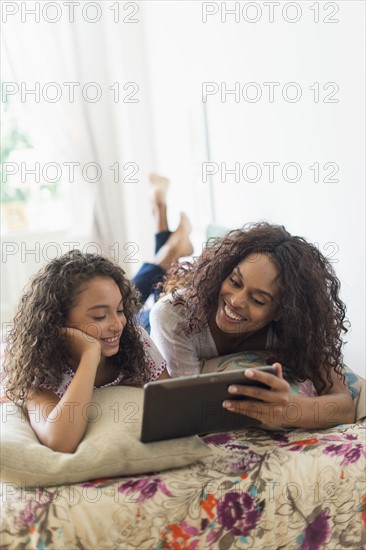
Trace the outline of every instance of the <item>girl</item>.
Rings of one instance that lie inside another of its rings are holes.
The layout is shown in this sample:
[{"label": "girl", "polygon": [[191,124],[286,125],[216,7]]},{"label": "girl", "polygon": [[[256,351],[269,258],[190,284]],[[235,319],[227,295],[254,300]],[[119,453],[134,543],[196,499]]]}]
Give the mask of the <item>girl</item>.
[{"label": "girl", "polygon": [[146,332],[136,324],[135,315],[139,308],[138,295],[118,264],[104,257],[74,250],[58,258],[54,259],[35,276],[28,291],[22,297],[8,341],[6,362],[4,366],[8,398],[21,403],[28,412],[31,424],[40,441],[55,451],[73,453],[83,438],[88,420],[83,413],[84,407],[91,401],[94,388],[115,385],[128,385],[141,386],[148,381],[167,377],[165,362]]},{"label": "girl", "polygon": [[[155,304],[150,315],[152,338],[166,359],[170,376],[176,376],[200,373],[206,359],[226,354],[250,350],[268,350],[268,363],[275,361],[278,377],[248,369],[245,375],[271,386],[268,390],[244,386],[230,387],[230,392],[262,400],[260,404],[251,400],[225,401],[223,407],[254,417],[269,425],[316,428],[354,421],[354,405],[346,384],[342,366],[341,332],[347,332],[345,325],[345,307],[339,297],[340,284],[330,264],[317,248],[300,237],[291,236],[283,227],[260,222],[229,233],[226,237],[209,242],[202,254],[191,263],[185,262],[177,265],[171,269],[165,281],[164,292],[169,294]],[[291,396],[289,382],[301,382],[299,396]],[[312,391],[304,392],[310,384]]]}]

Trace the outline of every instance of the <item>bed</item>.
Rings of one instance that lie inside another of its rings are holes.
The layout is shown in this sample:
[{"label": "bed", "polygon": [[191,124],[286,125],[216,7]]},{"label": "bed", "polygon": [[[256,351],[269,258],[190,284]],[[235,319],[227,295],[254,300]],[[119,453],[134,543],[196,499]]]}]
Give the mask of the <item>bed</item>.
[{"label": "bed", "polygon": [[[1,544],[2,549],[32,548],[37,549],[189,549],[334,550],[343,549],[366,550],[365,425],[365,382],[347,368],[347,379],[357,408],[356,423],[317,431],[248,429],[241,431],[206,435],[200,441],[207,451],[198,459],[192,458],[184,465],[132,475],[115,475],[62,484],[32,483],[30,489],[25,478],[14,477],[3,463]],[[255,366],[259,359],[253,354],[245,354],[246,366]],[[109,442],[98,434],[100,450]],[[94,455],[90,452],[90,461],[94,462]],[[5,451],[5,462],[10,460]]]}]

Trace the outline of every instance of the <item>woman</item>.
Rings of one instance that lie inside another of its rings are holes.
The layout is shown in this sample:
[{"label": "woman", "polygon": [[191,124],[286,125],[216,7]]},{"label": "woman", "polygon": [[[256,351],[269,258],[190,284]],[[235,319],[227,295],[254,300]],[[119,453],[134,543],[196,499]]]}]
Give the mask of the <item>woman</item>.
[{"label": "woman", "polygon": [[[229,233],[226,237],[209,242],[202,254],[191,263],[185,262],[175,266],[168,274],[164,287],[165,297],[155,304],[150,315],[151,335],[167,362],[170,376],[177,376],[200,373],[205,360],[221,355],[247,350],[268,350],[268,362],[276,361],[277,376],[249,370],[247,375],[268,385],[270,389],[251,388],[244,385],[230,388],[230,392],[261,400],[260,419],[266,424],[315,428],[354,421],[354,406],[343,375],[341,332],[347,332],[345,325],[345,307],[339,297],[340,284],[331,265],[318,249],[300,237],[292,236],[281,226],[260,222]],[[222,405],[252,417],[259,414],[252,400],[228,401]],[[310,382],[316,387],[312,396],[291,396],[289,382]],[[296,419],[289,414],[289,406],[295,407],[297,411]]]}]

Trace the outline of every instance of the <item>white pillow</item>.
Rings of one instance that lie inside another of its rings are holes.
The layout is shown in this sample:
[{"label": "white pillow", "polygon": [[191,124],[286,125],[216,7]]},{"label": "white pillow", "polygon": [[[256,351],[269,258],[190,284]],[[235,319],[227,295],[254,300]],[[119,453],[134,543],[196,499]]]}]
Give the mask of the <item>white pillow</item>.
[{"label": "white pillow", "polygon": [[85,411],[90,419],[85,436],[74,454],[70,454],[55,452],[40,443],[29,423],[18,406],[10,402],[4,403],[1,407],[1,480],[8,483],[24,483],[27,487],[57,485],[107,477],[120,476],[153,472],[186,465],[211,454],[210,448],[197,436],[144,444],[139,441],[142,414],[143,390],[139,388],[127,387],[109,387],[94,390],[92,402]]}]

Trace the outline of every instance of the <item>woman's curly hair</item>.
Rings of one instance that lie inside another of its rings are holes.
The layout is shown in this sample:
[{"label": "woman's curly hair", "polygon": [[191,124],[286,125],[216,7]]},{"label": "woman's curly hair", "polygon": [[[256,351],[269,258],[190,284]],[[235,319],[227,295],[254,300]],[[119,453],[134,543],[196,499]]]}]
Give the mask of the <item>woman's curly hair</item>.
[{"label": "woman's curly hair", "polygon": [[[301,237],[291,235],[284,227],[261,222],[256,224],[247,224],[242,229],[232,231],[224,237],[209,240],[202,254],[191,262],[176,263],[166,276],[163,288],[164,294],[172,293],[173,304],[181,303],[187,334],[198,331],[207,323],[215,318],[221,285],[239,263],[251,254],[266,253],[277,267],[279,273],[276,282],[279,288],[279,303],[280,319],[274,323],[277,340],[276,348],[272,350],[268,362],[278,361],[282,363],[287,381],[303,381],[307,379],[319,382],[323,389],[327,384],[320,375],[319,368],[322,364],[326,374],[326,381],[331,385],[330,371],[334,369],[344,381],[342,363],[342,332],[347,333],[345,313],[346,309],[339,296],[340,283],[331,264],[317,248]],[[185,288],[184,294],[178,291]]]},{"label": "woman's curly hair", "polygon": [[141,385],[148,380],[149,372],[145,359],[141,337],[135,317],[139,307],[139,294],[127,278],[122,268],[115,262],[103,256],[73,250],[66,254],[51,261],[38,272],[30,282],[30,286],[21,298],[12,328],[7,339],[6,357],[4,367],[4,374],[7,397],[22,404],[32,391],[38,388],[46,381],[56,388],[61,382],[63,374],[67,367],[66,352],[66,342],[60,331],[65,324],[69,312],[76,302],[80,285],[97,277],[110,277],[116,282],[123,298],[124,311],[127,321],[120,340],[119,351],[111,359],[117,370],[124,369],[123,383],[133,385]]}]

